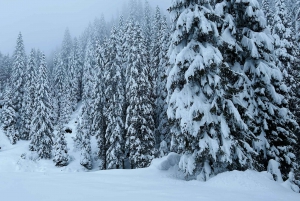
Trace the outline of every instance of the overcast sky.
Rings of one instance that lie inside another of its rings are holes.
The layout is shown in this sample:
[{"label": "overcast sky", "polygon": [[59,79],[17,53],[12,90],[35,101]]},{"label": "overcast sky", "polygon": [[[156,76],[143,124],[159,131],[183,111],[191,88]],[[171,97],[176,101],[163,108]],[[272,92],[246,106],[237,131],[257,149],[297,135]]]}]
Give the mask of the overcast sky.
[{"label": "overcast sky", "polygon": [[[119,9],[119,11],[126,0],[0,0],[0,53],[12,53],[15,47],[16,39],[19,32],[21,31],[22,33],[26,51],[29,52],[31,48],[39,48],[47,54],[48,54],[57,47],[60,46],[66,28],[68,27],[73,37],[80,35],[87,26],[89,22],[92,22],[96,17],[100,17],[102,13],[103,13],[107,21],[111,20],[112,16],[116,14]],[[170,5],[171,0],[148,0],[151,5],[154,6],[158,5],[165,11]]]}]

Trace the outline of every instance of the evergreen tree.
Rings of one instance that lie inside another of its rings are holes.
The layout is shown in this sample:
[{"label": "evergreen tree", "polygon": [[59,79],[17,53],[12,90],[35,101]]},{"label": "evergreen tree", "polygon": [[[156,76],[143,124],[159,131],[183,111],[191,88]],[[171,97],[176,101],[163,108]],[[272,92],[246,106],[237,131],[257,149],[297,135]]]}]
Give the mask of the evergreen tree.
[{"label": "evergreen tree", "polygon": [[70,57],[69,75],[67,78],[68,82],[67,80],[68,86],[67,84],[67,89],[69,89],[69,95],[68,99],[70,104],[69,111],[70,114],[76,110],[77,103],[78,97],[78,92],[77,92],[79,88],[77,72],[76,66],[76,62],[74,56],[72,55],[71,59]]},{"label": "evergreen tree", "polygon": [[123,63],[123,71],[125,74],[125,80],[124,78],[125,84],[125,108],[127,108],[129,103],[130,93],[129,87],[130,88],[129,82],[131,69],[130,70],[131,66],[128,64],[130,63],[129,58],[130,60],[129,54],[130,56],[130,50],[134,41],[133,40],[133,29],[134,25],[133,18],[130,18],[127,22],[124,29],[125,34],[124,35],[124,39],[122,45]]},{"label": "evergreen tree", "polygon": [[73,96],[72,98],[70,91],[70,83],[71,81],[69,76],[68,76],[64,78],[66,79],[64,81],[63,79],[62,88],[64,93],[61,98],[60,103],[61,108],[60,109],[60,118],[59,120],[63,122],[61,123],[68,123],[73,110],[74,110],[75,106],[73,107],[72,108],[72,104],[71,100],[77,98]]},{"label": "evergreen tree", "polygon": [[72,96],[75,96],[76,100],[76,102],[74,99],[72,104],[76,103],[75,104],[76,105],[81,99],[81,94],[80,89],[82,81],[82,64],[80,60],[80,48],[78,42],[78,41],[75,37],[73,45],[72,60],[72,81],[71,85],[73,90],[72,92]]},{"label": "evergreen tree", "polygon": [[[291,4],[291,1],[277,0],[275,2],[275,6],[274,23],[272,26],[272,33],[274,37],[275,41],[275,53],[277,64],[283,72],[285,82],[288,87],[288,96],[289,108],[294,115],[299,126],[300,122],[300,111],[299,113],[300,104],[299,97],[300,97],[299,86],[299,66],[300,62],[299,55],[299,44],[297,41],[294,24],[291,20],[295,18],[291,14],[293,11],[293,9],[287,9],[292,6],[287,6],[287,4]],[[296,150],[299,154],[300,149],[299,140],[300,134],[299,129],[296,132],[298,138],[298,142]],[[298,156],[298,165],[300,160]],[[293,5],[293,7],[297,7],[297,5]]]},{"label": "evergreen tree", "polygon": [[[286,8],[288,11],[288,19],[290,23],[289,24],[295,31],[295,32],[299,38],[299,31],[300,25],[299,27],[300,19],[300,2],[297,0],[286,0],[285,5],[286,3]],[[299,39],[298,37],[298,41]]]},{"label": "evergreen tree", "polygon": [[136,18],[135,18],[138,23],[141,24],[142,24],[143,16],[143,14],[144,8],[142,0],[137,0],[136,5],[135,11],[136,13]]},{"label": "evergreen tree", "polygon": [[[212,175],[231,169],[246,169],[251,166],[252,159],[248,149],[250,141],[246,139],[250,137],[247,126],[241,117],[238,108],[240,103],[235,98],[235,93],[232,89],[240,87],[242,79],[237,72],[232,71],[230,64],[226,63],[219,49],[218,44],[221,37],[219,34],[216,21],[222,12],[218,10],[225,7],[217,7],[213,10],[214,2],[205,1],[203,2],[179,1],[181,2],[174,2],[170,9],[173,25],[173,29],[172,40],[170,48],[170,60],[171,66],[168,72],[167,88],[168,90],[168,116],[172,124],[171,130],[172,136],[172,149],[182,154],[179,166],[188,176],[198,175],[198,179],[207,180]],[[225,1],[217,6],[227,5]]]},{"label": "evergreen tree", "polygon": [[273,16],[269,0],[262,0],[262,8],[264,12],[267,22],[268,25],[272,25]]},{"label": "evergreen tree", "polygon": [[81,134],[82,140],[81,145],[81,149],[80,164],[89,170],[92,169],[92,163],[91,152],[90,133],[89,117],[87,115],[87,103],[85,100],[85,104],[84,107],[82,111],[82,124],[80,128],[81,130]]},{"label": "evergreen tree", "polygon": [[248,124],[250,130],[256,135],[259,140],[254,142],[254,148],[260,155],[255,159],[263,168],[255,166],[257,170],[266,170],[273,160],[277,161],[280,165],[280,169],[284,180],[287,179],[288,175],[292,168],[296,167],[293,151],[296,139],[294,134],[297,124],[288,108],[288,102],[286,98],[288,91],[283,79],[280,69],[275,64],[272,56],[273,50],[272,38],[268,34],[266,28],[266,24],[263,13],[257,1],[237,1],[233,4],[236,20],[237,38],[242,39],[238,42],[242,48],[240,56],[240,62],[243,66],[244,72],[248,79],[249,85],[249,92],[251,96],[250,104],[248,106],[248,112],[252,115],[253,121]]},{"label": "evergreen tree", "polygon": [[275,52],[276,58],[278,58],[277,64],[284,73],[288,73],[289,70],[294,68],[293,63],[294,63],[296,59],[293,55],[294,52],[296,48],[298,48],[293,45],[294,40],[294,36],[293,29],[289,26],[286,6],[284,0],[276,0],[276,7],[274,17],[274,21],[272,25],[272,33],[275,40]]},{"label": "evergreen tree", "polygon": [[230,133],[232,139],[234,139],[233,144],[234,150],[232,158],[232,162],[227,168],[231,170],[237,169],[240,170],[244,170],[248,168],[252,169],[259,165],[259,163],[255,161],[257,154],[251,145],[253,141],[258,140],[254,135],[249,128],[253,124],[251,123],[252,115],[247,110],[247,106],[251,97],[249,90],[248,92],[249,85],[247,77],[243,74],[243,65],[240,61],[240,56],[243,52],[241,43],[239,40],[242,36],[238,36],[236,24],[236,21],[239,20],[237,16],[234,12],[236,8],[229,1],[225,0],[215,5],[215,9],[217,13],[221,18],[221,23],[218,24],[218,28],[220,35],[218,43],[218,47],[222,54],[225,65],[220,69],[221,85],[224,86],[224,97],[227,99],[223,108],[223,114],[228,125]]},{"label": "evergreen tree", "polygon": [[94,24],[94,36],[93,40],[96,41],[98,41],[101,46],[104,43],[105,39],[108,35],[107,27],[107,23],[106,22],[103,13],[100,18],[101,19],[95,19]]},{"label": "evergreen tree", "polygon": [[274,17],[274,23],[272,26],[272,33],[275,40],[275,54],[277,61],[276,63],[283,73],[285,81],[289,88],[289,108],[296,117],[297,123],[300,123],[299,119],[300,119],[299,111],[300,105],[299,98],[299,94],[298,90],[300,86],[298,80],[299,82],[299,67],[298,69],[299,61],[299,48],[296,41],[294,30],[291,26],[288,19],[288,15],[286,7],[284,0],[276,0],[276,7]]},{"label": "evergreen tree", "polygon": [[80,115],[76,120],[77,124],[76,129],[76,134],[74,138],[72,138],[74,142],[74,146],[75,150],[81,150],[82,140],[82,118]]},{"label": "evergreen tree", "polygon": [[12,89],[7,89],[5,96],[4,94],[5,102],[5,103],[2,109],[1,116],[2,127],[11,144],[16,144],[19,138],[19,134],[18,131],[15,126],[16,126],[16,123],[17,115],[12,104],[12,91],[9,91]]},{"label": "evergreen tree", "polygon": [[159,62],[158,66],[157,89],[156,90],[157,95],[156,106],[157,121],[158,123],[156,131],[156,138],[159,138],[159,140],[156,139],[156,143],[160,142],[160,155],[167,155],[170,150],[170,146],[171,136],[169,135],[170,131],[170,128],[167,115],[167,110],[168,106],[166,101],[167,95],[166,83],[167,77],[167,70],[169,66],[169,62],[168,51],[170,43],[170,37],[169,28],[167,22],[166,17],[163,17],[161,28],[159,31],[160,46],[159,55],[158,54],[160,63]]},{"label": "evergreen tree", "polygon": [[54,126],[57,122],[58,121],[57,116],[58,105],[57,100],[55,87],[55,73],[57,65],[57,53],[53,53],[52,58],[51,60],[50,58],[50,65],[52,65],[48,68],[49,70],[49,81],[50,87],[49,85],[51,100],[52,98],[52,107],[53,107],[51,115],[51,120],[53,123]]},{"label": "evergreen tree", "polygon": [[90,36],[90,30],[88,27],[81,36],[78,41],[79,45],[79,62],[81,66],[79,72],[80,80],[79,78],[80,84],[79,88],[80,96],[80,100],[84,99],[83,98],[84,82],[84,68],[85,58],[87,50],[87,46]]},{"label": "evergreen tree", "polygon": [[156,88],[156,80],[158,67],[160,62],[160,58],[159,58],[161,42],[160,40],[161,35],[160,35],[162,19],[161,16],[160,9],[157,5],[154,19],[154,23],[152,29],[152,33],[151,56],[151,69],[150,67],[151,72],[151,76],[154,88],[155,86]]},{"label": "evergreen tree", "polygon": [[[98,72],[97,65],[96,48],[99,41],[95,42],[96,45],[93,45],[92,41],[89,41],[88,43],[84,67],[83,81],[84,85],[83,92],[83,99],[84,105],[82,113],[83,128],[82,135],[82,143],[88,143],[90,136],[98,135],[98,130],[102,131],[101,127],[101,118],[99,121],[99,117],[102,113],[101,105],[98,105],[98,96],[103,94],[102,91],[99,93],[98,87],[103,87],[99,83],[97,78]],[[91,164],[88,158],[89,150],[88,146],[91,146],[87,144],[85,145],[81,145],[87,147],[82,149],[83,152],[85,148],[86,149],[82,156],[87,163],[84,165],[87,169],[91,168]]]},{"label": "evergreen tree", "polygon": [[72,39],[68,28],[67,30],[66,28],[65,32],[64,37],[62,44],[61,52],[61,56],[63,68],[66,72],[68,70],[72,49],[73,45],[72,44]]},{"label": "evergreen tree", "polygon": [[106,99],[104,95],[104,90],[106,86],[104,78],[103,79],[105,69],[104,66],[105,66],[105,62],[103,56],[103,50],[104,48],[98,42],[96,46],[96,70],[95,83],[93,83],[93,96],[91,104],[92,111],[91,112],[92,120],[91,127],[91,131],[96,137],[97,143],[97,147],[98,149],[96,154],[100,162],[99,168],[102,170],[106,169],[106,150],[107,150],[105,134],[106,130],[106,121],[104,111],[105,113],[105,105]]},{"label": "evergreen tree", "polygon": [[128,6],[128,10],[124,5],[124,11],[125,9],[126,13],[123,13],[123,16],[127,17],[127,16],[132,19],[136,19],[134,20],[140,23],[142,22],[144,13],[143,6],[140,0],[130,0],[127,6]]},{"label": "evergreen tree", "polygon": [[54,99],[56,104],[54,105],[55,113],[55,124],[58,123],[58,120],[65,120],[65,116],[63,119],[62,116],[63,116],[62,111],[64,107],[63,100],[64,100],[65,92],[65,82],[66,78],[62,63],[62,60],[60,55],[56,55],[54,59],[55,59],[54,63],[55,67],[54,84],[54,89],[55,93],[54,94]]},{"label": "evergreen tree", "polygon": [[[149,64],[149,71],[150,77],[148,78],[151,82],[153,94],[152,96],[154,105],[152,106],[156,108],[155,113],[154,119],[155,123],[155,128],[159,128],[158,127],[159,121],[159,115],[161,111],[157,106],[158,96],[160,95],[157,90],[158,80],[158,70],[160,63],[160,56],[159,58],[161,42],[160,40],[161,34],[160,36],[161,24],[161,15],[159,7],[156,7],[156,12],[154,18],[154,22],[152,30],[152,42],[151,57],[151,61]],[[159,132],[157,129],[155,131],[155,137],[156,145],[159,146],[160,142],[161,142]]]},{"label": "evergreen tree", "polygon": [[62,41],[61,56],[61,67],[64,75],[63,86],[63,94],[62,99],[60,103],[62,111],[61,109],[60,113],[64,117],[60,119],[66,123],[69,121],[71,113],[75,108],[76,104],[74,104],[74,100],[77,98],[72,94],[74,91],[73,85],[74,79],[74,71],[72,62],[73,42],[70,33],[68,29],[66,29],[64,36],[63,43]]},{"label": "evergreen tree", "polygon": [[20,116],[23,99],[24,87],[24,75],[26,71],[26,55],[21,32],[19,34],[17,40],[17,44],[14,52],[13,59],[11,80],[12,91],[13,89],[12,98],[12,105],[16,113],[16,129],[19,129],[20,126],[18,122],[20,121]]},{"label": "evergreen tree", "polygon": [[118,27],[118,32],[119,48],[118,52],[121,68],[121,73],[123,89],[125,95],[124,98],[124,107],[123,105],[124,116],[126,116],[126,109],[127,105],[126,96],[126,77],[127,63],[126,65],[127,59],[127,47],[125,46],[127,37],[127,33],[125,29],[126,28],[125,25],[124,21],[123,16],[120,16]]},{"label": "evergreen tree", "polygon": [[60,167],[68,165],[69,159],[68,152],[67,143],[65,139],[65,132],[63,128],[63,124],[61,123],[59,123],[58,128],[58,132],[56,136],[56,141],[54,145],[54,153],[55,151],[53,162],[54,160],[55,165]]},{"label": "evergreen tree", "polygon": [[105,136],[107,144],[106,143],[107,150],[106,155],[107,165],[107,169],[123,169],[124,151],[124,111],[123,113],[124,105],[124,91],[121,73],[122,73],[122,69],[121,64],[122,61],[119,55],[120,47],[120,41],[118,38],[118,34],[116,28],[117,27],[113,27],[110,39],[109,39],[105,57],[107,61],[105,67],[105,75],[104,75],[106,87],[105,94],[106,100],[106,107],[105,114],[107,121],[106,135]]},{"label": "evergreen tree", "polygon": [[52,155],[51,153],[52,149],[53,141],[53,126],[51,120],[51,111],[52,109],[51,100],[49,96],[49,84],[47,76],[48,75],[47,70],[45,55],[42,53],[41,59],[41,63],[38,69],[37,76],[39,78],[35,85],[36,93],[34,102],[35,104],[34,109],[35,107],[30,131],[31,141],[29,148],[30,151],[36,151],[39,157],[39,158],[50,159]]},{"label": "evergreen tree", "polygon": [[148,79],[149,73],[146,58],[146,51],[144,39],[139,25],[135,25],[133,29],[133,43],[130,50],[128,58],[128,63],[130,71],[129,87],[129,105],[127,109],[126,126],[127,129],[126,144],[132,168],[139,168],[148,167],[154,157],[154,148],[155,144],[154,133],[154,122],[153,117],[154,113],[151,101],[151,85]]},{"label": "evergreen tree", "polygon": [[35,52],[36,51],[32,50],[31,51],[28,62],[27,63],[27,68],[25,77],[24,94],[23,102],[22,107],[20,135],[20,138],[24,140],[28,140],[30,139],[30,135],[29,135],[31,127],[31,121],[33,118],[34,109],[35,102],[34,104],[36,90],[35,87],[36,82],[38,81],[36,75],[37,66],[36,61]]},{"label": "evergreen tree", "polygon": [[9,55],[2,55],[0,52],[0,94],[4,94],[5,87],[8,86],[10,77],[11,77],[11,59]]},{"label": "evergreen tree", "polygon": [[91,98],[91,94],[90,92],[93,86],[94,81],[95,65],[96,63],[95,58],[96,60],[95,53],[95,49],[93,43],[91,39],[90,38],[87,47],[87,49],[85,59],[83,70],[83,99],[89,101]]},{"label": "evergreen tree", "polygon": [[146,56],[145,54],[147,60],[146,60],[148,65],[149,65],[151,57],[150,56],[151,49],[152,35],[152,26],[153,28],[152,21],[152,17],[151,8],[149,2],[146,0],[145,1],[144,13],[143,26],[143,32],[145,43],[146,52],[145,50]]},{"label": "evergreen tree", "polygon": [[36,63],[37,66],[40,66],[41,62],[42,54],[43,54],[39,49],[35,50],[37,51],[33,50],[34,52]]}]

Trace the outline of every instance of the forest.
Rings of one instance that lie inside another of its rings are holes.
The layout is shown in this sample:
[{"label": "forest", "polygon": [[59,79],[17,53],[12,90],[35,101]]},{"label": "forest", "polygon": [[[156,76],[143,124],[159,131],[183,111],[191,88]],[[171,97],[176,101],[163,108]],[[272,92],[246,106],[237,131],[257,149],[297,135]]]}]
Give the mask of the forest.
[{"label": "forest", "polygon": [[[179,168],[185,175],[185,179],[206,181],[214,176],[227,171],[240,170],[267,171],[272,174],[275,181],[290,181],[299,192],[300,184],[300,134],[299,130],[300,120],[300,71],[300,1],[293,0],[173,0],[167,12],[152,6],[147,1],[131,0],[116,19],[109,22],[102,16],[91,22],[80,36],[72,37],[70,31],[66,29],[61,47],[50,55],[46,55],[39,49],[32,49],[28,55],[25,50],[22,33],[18,35],[13,55],[0,54],[0,120],[3,131],[12,144],[16,144],[20,141],[29,141],[28,151],[32,160],[43,159],[52,160],[57,167],[68,166],[70,159],[66,137],[68,130],[65,125],[69,122],[73,113],[80,107],[80,113],[76,121],[76,135],[73,139],[75,147],[80,153],[80,164],[89,171],[95,166],[94,160],[101,161],[97,164],[99,170],[116,169],[133,169],[149,167],[154,158],[160,158],[174,152],[180,155]],[[97,143],[97,152],[92,152],[91,143]]]}]

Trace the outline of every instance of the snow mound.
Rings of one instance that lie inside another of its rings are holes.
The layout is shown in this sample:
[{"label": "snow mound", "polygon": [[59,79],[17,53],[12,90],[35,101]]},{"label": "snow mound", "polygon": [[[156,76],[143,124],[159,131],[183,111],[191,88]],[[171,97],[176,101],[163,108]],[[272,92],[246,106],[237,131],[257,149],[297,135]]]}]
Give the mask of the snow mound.
[{"label": "snow mound", "polygon": [[284,182],[283,181],[282,186],[288,189],[290,189],[295,192],[298,193],[299,193],[300,190],[299,187],[289,180],[288,180]]},{"label": "snow mound", "polygon": [[181,156],[179,154],[175,153],[169,153],[168,155],[159,159],[154,159],[152,162],[151,166],[153,166],[160,170],[169,170],[171,167],[178,166],[180,159]]},{"label": "snow mound", "polygon": [[[222,186],[226,187],[230,186],[232,188],[242,190],[269,190],[274,188],[274,184],[277,184],[273,179],[271,174],[266,172],[261,172],[261,173],[250,170],[244,171],[246,172],[238,171],[224,172],[214,177],[207,181],[207,185],[210,186],[214,186],[214,187],[218,186],[222,187]],[[280,185],[277,186],[280,187]]]}]

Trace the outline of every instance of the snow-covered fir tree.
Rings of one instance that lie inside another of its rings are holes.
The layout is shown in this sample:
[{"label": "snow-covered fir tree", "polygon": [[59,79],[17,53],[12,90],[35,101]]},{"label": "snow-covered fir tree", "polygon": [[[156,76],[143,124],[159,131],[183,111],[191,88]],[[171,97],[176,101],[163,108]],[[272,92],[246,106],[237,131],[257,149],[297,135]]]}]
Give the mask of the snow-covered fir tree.
[{"label": "snow-covered fir tree", "polygon": [[285,3],[285,0],[276,0],[274,18],[272,26],[272,32],[275,42],[275,55],[278,60],[277,63],[278,66],[284,73],[288,73],[290,70],[294,68],[293,63],[294,63],[296,59],[293,55],[294,51],[299,47],[294,46],[294,36],[293,29],[289,26],[288,17],[287,11]]},{"label": "snow-covered fir tree", "polygon": [[270,2],[270,0],[262,0],[262,8],[264,12],[267,22],[268,25],[270,26],[272,24],[273,18],[273,13],[271,9]]},{"label": "snow-covered fir tree", "polygon": [[100,41],[93,41],[93,43],[89,42],[88,44],[85,63],[83,68],[85,68],[83,81],[85,83],[83,91],[83,101],[85,101],[86,112],[89,124],[89,133],[93,136],[97,134],[100,129],[102,132],[102,119],[104,107],[103,103],[104,97],[103,87],[105,86],[102,79],[103,75],[103,66],[98,63],[103,58],[98,58],[98,53],[97,55],[98,48],[101,49]]},{"label": "snow-covered fir tree", "polygon": [[130,71],[129,86],[129,105],[127,109],[126,126],[127,130],[126,139],[126,144],[127,150],[131,164],[131,168],[141,168],[149,166],[154,156],[154,148],[155,144],[154,133],[154,122],[153,117],[154,113],[151,101],[151,84],[148,78],[149,78],[146,53],[145,42],[139,25],[134,25],[132,33],[133,33],[133,43],[129,51],[128,62]]},{"label": "snow-covered fir tree", "polygon": [[90,101],[91,97],[91,90],[93,86],[94,81],[95,69],[96,62],[95,59],[96,59],[95,54],[95,47],[93,43],[96,43],[96,41],[92,41],[92,38],[90,38],[87,45],[86,55],[85,58],[83,70],[83,100],[85,100]]},{"label": "snow-covered fir tree", "polygon": [[124,130],[125,122],[124,115],[124,105],[125,101],[124,98],[125,96],[122,79],[122,59],[119,54],[121,46],[116,27],[113,27],[109,41],[108,41],[104,57],[105,57],[107,61],[105,65],[105,73],[104,75],[106,88],[105,91],[106,104],[105,115],[107,120],[106,135],[105,134],[107,151],[106,150],[107,169],[123,169],[124,151]]},{"label": "snow-covered fir tree", "polygon": [[97,41],[96,46],[96,56],[97,60],[95,70],[96,68],[95,82],[92,89],[93,93],[92,96],[91,109],[92,107],[91,113],[92,117],[91,130],[92,134],[95,135],[97,142],[97,150],[96,154],[99,161],[100,159],[99,168],[101,170],[106,169],[107,165],[106,164],[106,150],[107,150],[105,134],[106,130],[105,105],[106,99],[104,95],[105,85],[105,81],[103,77],[105,72],[105,60],[103,56],[103,52],[105,48],[98,43]]},{"label": "snow-covered fir tree", "polygon": [[59,166],[60,167],[68,165],[69,161],[69,158],[67,144],[65,137],[65,131],[63,127],[63,124],[60,122],[58,126],[58,131],[56,135],[56,141],[54,145],[54,158],[53,160],[55,164],[55,166]]},{"label": "snow-covered fir tree", "polygon": [[68,70],[71,55],[72,51],[72,46],[73,48],[71,35],[69,29],[66,29],[65,32],[62,44],[61,53],[62,63],[64,70]]},{"label": "snow-covered fir tree", "polygon": [[94,37],[93,40],[99,42],[99,44],[103,44],[105,40],[105,39],[108,35],[107,24],[105,20],[103,13],[100,18],[101,19],[97,19],[97,17],[94,22],[94,35],[93,33]]},{"label": "snow-covered fir tree", "polygon": [[82,138],[82,128],[83,130],[82,125],[83,127],[82,122],[82,117],[80,114],[76,119],[76,134],[74,138],[72,138],[74,142],[74,150],[81,150]]},{"label": "snow-covered fir tree", "polygon": [[34,50],[36,63],[37,66],[40,66],[41,62],[42,55],[43,53],[38,49],[36,50]]},{"label": "snow-covered fir tree", "polygon": [[296,117],[298,124],[300,123],[299,118],[300,120],[299,110],[300,106],[299,95],[300,95],[298,90],[300,86],[299,82],[299,61],[300,63],[299,56],[299,45],[296,40],[294,30],[289,21],[288,13],[285,2],[284,0],[277,0],[275,6],[274,20],[272,26],[272,32],[275,42],[275,49],[276,63],[283,73],[285,82],[288,86],[289,90],[289,107],[292,112]]},{"label": "snow-covered fir tree", "polygon": [[[156,7],[156,10],[153,22],[154,21],[152,29],[152,39],[151,50],[151,54],[149,66],[150,77],[148,78],[151,82],[153,94],[153,103],[154,103],[153,107],[156,107],[154,119],[155,123],[155,128],[157,128],[158,128],[159,121],[159,117],[158,117],[161,111],[160,108],[158,108],[156,104],[157,100],[157,97],[160,95],[157,90],[158,80],[158,70],[160,63],[160,56],[159,58],[161,43],[160,45],[161,34],[160,36],[161,24],[161,15],[159,7]],[[155,132],[155,138],[157,147],[160,143],[160,136],[158,130],[156,129]]]},{"label": "snow-covered fir tree", "polygon": [[34,103],[34,112],[30,131],[31,141],[29,146],[29,150],[37,152],[39,158],[50,159],[52,156],[52,148],[54,135],[53,132],[53,126],[51,120],[51,109],[52,111],[51,99],[49,89],[49,82],[47,77],[48,75],[46,63],[46,59],[44,54],[40,57],[41,62],[37,72],[38,81],[37,81],[35,86],[36,92]]},{"label": "snow-covered fir tree", "polygon": [[249,128],[251,125],[252,115],[247,110],[247,109],[251,95],[248,90],[249,84],[247,77],[243,74],[243,65],[240,61],[240,56],[243,51],[240,39],[243,37],[238,36],[236,23],[239,19],[235,13],[235,9],[234,4],[232,4],[228,1],[222,1],[214,6],[217,13],[221,18],[222,22],[218,24],[218,27],[220,34],[218,45],[223,57],[223,61],[226,65],[221,68],[221,82],[224,87],[225,91],[224,97],[227,99],[224,109],[224,115],[228,125],[231,137],[234,139],[234,145],[233,160],[228,169],[233,169],[244,170],[248,168],[252,169],[258,164],[255,160],[257,154],[251,145],[253,141],[258,140]]},{"label": "snow-covered fir tree", "polygon": [[124,18],[123,16],[120,16],[118,26],[118,30],[119,48],[119,53],[118,51],[119,58],[121,61],[120,66],[121,64],[121,73],[123,86],[123,90],[125,94],[124,101],[125,102],[123,108],[124,106],[124,114],[126,117],[126,109],[127,105],[126,96],[126,76],[127,64],[126,66],[127,59],[126,55],[127,53],[126,49],[127,50],[125,45],[127,36],[125,29],[125,25]]},{"label": "snow-covered fir tree", "polygon": [[127,109],[130,96],[130,92],[129,87],[130,87],[129,82],[131,67],[129,64],[129,53],[133,43],[133,31],[134,23],[133,18],[129,18],[125,25],[124,31],[125,33],[123,37],[122,45],[123,67],[125,75],[125,106]]},{"label": "snow-covered fir tree", "polygon": [[[70,79],[70,72],[66,73],[65,72],[65,76],[63,82],[62,80],[62,85],[63,93],[61,97],[60,104],[60,119],[58,119],[64,123],[65,123],[69,122],[71,114],[75,110],[76,104],[76,97],[72,97],[72,93],[71,84],[73,81],[74,80]],[[75,103],[75,105],[72,105],[72,103]],[[70,100],[74,100],[74,102],[73,102]]]},{"label": "snow-covered fir tree", "polygon": [[[226,57],[234,55],[222,55],[224,50],[218,44],[223,42],[231,52],[229,37],[226,38],[224,34],[231,35],[232,24],[227,24],[229,28],[224,27],[223,33],[219,34],[216,21],[225,13],[227,20],[232,20],[224,8],[231,4],[226,1],[220,2],[217,6],[213,3],[207,1],[201,2],[179,1],[181,2],[174,2],[170,9],[173,23],[173,31],[170,49],[170,58],[171,66],[168,73],[167,90],[168,88],[168,116],[172,124],[171,131],[173,138],[171,148],[182,154],[179,166],[188,176],[198,175],[198,179],[206,181],[211,176],[230,169],[244,169],[251,168],[252,155],[249,149],[251,142],[251,134],[247,133],[248,128],[240,113],[243,112],[243,104],[239,95],[239,87],[243,87],[244,79],[240,74],[233,69],[233,64],[226,62],[230,60]],[[216,11],[212,8],[216,6]]]},{"label": "snow-covered fir tree", "polygon": [[76,97],[74,97],[72,93],[74,92],[73,83],[74,81],[73,76],[75,76],[74,70],[74,66],[72,62],[73,42],[70,34],[69,29],[66,29],[63,40],[61,50],[61,69],[64,75],[63,86],[63,94],[62,99],[60,103],[62,111],[60,111],[62,116],[65,117],[61,119],[65,122],[65,123],[69,121],[70,116],[75,107],[73,104],[75,101]]},{"label": "snow-covered fir tree", "polygon": [[[75,38],[73,44],[73,48],[71,60],[72,64],[72,79],[71,86],[73,90],[71,94],[73,95],[71,96],[75,96],[76,99],[72,101],[71,102],[72,106],[75,102],[75,106],[81,99],[82,97],[80,86],[81,88],[82,80],[82,63],[80,59],[80,47],[77,38]],[[75,101],[76,100],[76,103]]]},{"label": "snow-covered fir tree", "polygon": [[150,57],[151,48],[152,32],[152,17],[151,8],[149,2],[146,0],[145,2],[144,9],[144,13],[143,26],[142,28],[145,42],[146,54],[145,56],[147,56],[147,62],[149,63],[151,58]]},{"label": "snow-covered fir tree", "polygon": [[0,92],[3,96],[6,87],[8,86],[10,77],[11,77],[11,59],[9,55],[4,55],[0,53]]},{"label": "snow-covered fir tree", "polygon": [[170,146],[171,136],[169,135],[170,131],[169,123],[167,115],[167,107],[168,107],[166,99],[167,95],[166,83],[167,79],[167,70],[169,66],[169,62],[168,51],[170,43],[170,36],[169,29],[166,17],[164,16],[161,23],[161,28],[159,31],[160,48],[159,53],[158,76],[157,78],[156,91],[157,96],[155,109],[158,120],[157,121],[158,123],[156,129],[156,137],[159,140],[156,139],[156,143],[159,144],[160,155],[162,156],[167,154],[170,150]]},{"label": "snow-covered fir tree", "polygon": [[[126,41],[127,35],[124,35],[125,31],[125,23],[123,17],[124,16],[120,16],[118,27],[118,32],[119,46],[118,55],[121,62],[120,64],[121,72],[120,71],[121,76],[121,80],[123,89],[122,90],[124,94],[123,112],[124,122],[126,122],[126,111],[128,104],[128,100],[126,94],[126,89],[127,91],[126,84],[127,76],[126,78],[127,62],[127,49],[125,45],[127,41]],[[124,133],[126,133],[126,129],[124,127]]]},{"label": "snow-covered fir tree", "polygon": [[[290,26],[295,30],[296,36],[297,37],[299,37],[300,36],[299,32],[300,28],[300,1],[298,0],[286,0],[285,5],[286,3],[286,8],[288,11],[288,16]],[[299,41],[299,38],[298,39]]]},{"label": "snow-covered fir tree", "polygon": [[279,67],[275,64],[272,53],[274,48],[272,38],[266,29],[266,21],[263,13],[257,1],[253,0],[245,1],[236,1],[234,5],[234,11],[236,18],[237,38],[242,39],[238,42],[242,48],[242,54],[240,54],[240,64],[243,65],[243,70],[248,79],[249,85],[249,92],[251,95],[250,103],[248,106],[248,111],[252,116],[252,120],[247,127],[256,135],[259,140],[254,141],[254,145],[255,151],[259,153],[259,157],[256,157],[256,163],[255,168],[259,170],[266,170],[272,159],[279,163],[283,179],[287,179],[290,171],[296,167],[295,160],[295,156],[293,150],[296,140],[294,133],[297,125],[293,115],[288,108],[288,103],[287,99],[288,89],[284,82],[282,74]]},{"label": "snow-covered fir tree", "polygon": [[19,129],[20,114],[22,106],[24,89],[24,78],[26,70],[26,55],[23,40],[22,35],[23,34],[19,33],[15,50],[13,56],[12,72],[11,79],[11,86],[13,91],[12,96],[12,104],[17,116],[16,117],[16,128]]},{"label": "snow-covered fir tree", "polygon": [[55,118],[54,124],[58,123],[58,120],[62,120],[62,112],[63,106],[62,102],[64,98],[65,92],[64,94],[65,88],[64,90],[65,75],[62,64],[61,56],[60,54],[56,54],[54,58],[54,84],[54,97],[53,97],[55,105],[54,104],[55,115],[54,120]]},{"label": "snow-covered fir tree", "polygon": [[81,142],[81,147],[80,164],[84,167],[90,170],[91,169],[92,169],[91,147],[90,136],[90,123],[87,111],[88,107],[86,102],[83,109],[82,110],[82,117],[81,128],[80,126],[81,131],[77,131],[77,132],[81,132],[82,141]]},{"label": "snow-covered fir tree", "polygon": [[54,100],[55,106],[54,104],[55,115],[54,119],[55,119],[54,123],[57,124],[59,120],[64,122],[62,123],[66,123],[69,121],[71,113],[75,109],[76,105],[76,101],[75,92],[73,84],[74,80],[71,76],[75,75],[74,71],[76,71],[71,63],[71,56],[66,62],[71,66],[67,66],[66,70],[64,65],[65,65],[63,61],[62,55],[63,54],[59,53],[55,55],[54,60],[54,87],[53,85],[54,91]]},{"label": "snow-covered fir tree", "polygon": [[1,118],[2,128],[6,135],[10,141],[11,144],[16,144],[19,138],[19,133],[17,128],[16,127],[16,123],[17,115],[13,106],[12,101],[12,93],[13,93],[10,88],[8,88],[5,93],[4,97],[5,101],[5,103],[2,109],[1,116]]},{"label": "snow-covered fir tree", "polygon": [[24,82],[25,82],[24,87],[24,94],[22,106],[20,132],[20,138],[23,140],[28,140],[30,139],[30,135],[29,135],[31,127],[31,122],[33,118],[34,108],[35,103],[34,102],[35,98],[36,88],[35,90],[37,79],[37,65],[36,61],[35,52],[34,50],[31,50],[29,58],[27,63],[27,67]]},{"label": "snow-covered fir tree", "polygon": [[142,4],[141,0],[130,0],[127,5],[126,4],[123,8],[122,16],[125,18],[130,18],[135,19],[137,22],[142,23],[143,21],[144,15],[144,11],[143,2]]}]

